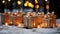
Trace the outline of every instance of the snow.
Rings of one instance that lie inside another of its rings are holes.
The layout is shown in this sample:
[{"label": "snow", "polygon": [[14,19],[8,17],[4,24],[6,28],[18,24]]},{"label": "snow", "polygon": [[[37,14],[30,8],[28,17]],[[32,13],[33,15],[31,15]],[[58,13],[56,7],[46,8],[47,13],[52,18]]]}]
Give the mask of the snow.
[{"label": "snow", "polygon": [[56,27],[55,29],[46,29],[42,28],[38,29],[35,28],[31,29],[19,28],[16,26],[8,26],[2,25],[4,26],[0,26],[0,29],[3,29],[1,30],[0,31],[0,33],[5,34],[43,34],[55,32],[57,31]]},{"label": "snow", "polygon": [[60,19],[57,19],[56,21],[59,25],[60,23]]},{"label": "snow", "polygon": [[45,33],[49,33],[56,32],[58,28],[38,28],[40,29],[35,28],[34,30],[37,32]]}]

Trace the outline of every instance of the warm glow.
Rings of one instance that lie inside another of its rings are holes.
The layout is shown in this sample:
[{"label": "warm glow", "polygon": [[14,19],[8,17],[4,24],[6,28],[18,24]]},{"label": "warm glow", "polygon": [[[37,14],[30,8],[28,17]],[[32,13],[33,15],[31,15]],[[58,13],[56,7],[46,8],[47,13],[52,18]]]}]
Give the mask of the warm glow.
[{"label": "warm glow", "polygon": [[35,22],[34,25],[35,27]]},{"label": "warm glow", "polygon": [[56,13],[54,12],[53,10],[52,14]]},{"label": "warm glow", "polygon": [[46,0],[45,0],[46,2],[48,1]]},{"label": "warm glow", "polygon": [[43,23],[42,22],[41,27],[47,27],[47,23]]},{"label": "warm glow", "polygon": [[8,23],[5,23],[6,26],[8,26]]},{"label": "warm glow", "polygon": [[24,5],[26,8],[28,6],[26,2]]},{"label": "warm glow", "polygon": [[34,7],[38,9],[39,7],[39,5],[37,5]]},{"label": "warm glow", "polygon": [[32,3],[31,8],[34,8],[34,5]]},{"label": "warm glow", "polygon": [[19,16],[21,15],[16,15]]},{"label": "warm glow", "polygon": [[27,16],[31,15],[30,14],[30,12],[27,12]]},{"label": "warm glow", "polygon": [[31,7],[32,5],[32,3],[29,3],[28,6]]},{"label": "warm glow", "polygon": [[40,28],[40,25],[38,25],[37,28]]},{"label": "warm glow", "polygon": [[35,6],[31,3],[29,3],[28,6],[32,8]]},{"label": "warm glow", "polygon": [[18,27],[21,27],[21,24],[18,24]]},{"label": "warm glow", "polygon": [[13,23],[11,22],[10,22],[11,24]]},{"label": "warm glow", "polygon": [[17,1],[17,4],[20,5],[21,5],[21,1]]},{"label": "warm glow", "polygon": [[49,9],[49,5],[46,5],[46,9]]},{"label": "warm glow", "polygon": [[10,2],[12,0],[7,0]]},{"label": "warm glow", "polygon": [[10,12],[7,13],[10,14]]},{"label": "warm glow", "polygon": [[42,13],[38,12],[38,15]]},{"label": "warm glow", "polygon": [[29,3],[29,1],[26,1],[26,3]]},{"label": "warm glow", "polygon": [[18,13],[13,13],[16,15]]},{"label": "warm glow", "polygon": [[58,25],[59,28],[60,26],[60,24],[56,24]]},{"label": "warm glow", "polygon": [[38,0],[35,0],[35,3],[38,3]]},{"label": "warm glow", "polygon": [[24,4],[25,7],[28,6],[28,2],[29,3],[27,0]]},{"label": "warm glow", "polygon": [[47,14],[50,14],[50,12],[47,12]]},{"label": "warm glow", "polygon": [[3,0],[2,3],[5,3],[5,0]]}]

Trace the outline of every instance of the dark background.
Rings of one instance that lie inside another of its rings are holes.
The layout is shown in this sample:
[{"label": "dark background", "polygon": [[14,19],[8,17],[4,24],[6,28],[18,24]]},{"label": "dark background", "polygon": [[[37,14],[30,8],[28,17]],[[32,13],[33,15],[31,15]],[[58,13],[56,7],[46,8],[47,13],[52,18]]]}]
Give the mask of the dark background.
[{"label": "dark background", "polygon": [[60,0],[50,0],[50,12],[55,11],[55,13],[57,16],[57,18],[60,18]]},{"label": "dark background", "polygon": [[[50,4],[49,2],[50,6],[49,12],[50,12],[54,11],[57,16],[57,18],[60,18],[60,0],[49,0]],[[2,0],[0,0],[0,12],[3,13],[5,8],[10,9],[12,12],[12,9],[16,9],[20,7],[16,4],[14,5],[16,6],[13,6],[13,2],[19,1],[17,0],[12,0],[9,2],[5,2],[8,4],[4,4],[3,5]],[[40,5],[45,7],[46,3],[45,5],[46,2],[43,0],[38,0]],[[31,2],[34,4],[35,4],[34,1],[35,0],[31,1],[33,0],[28,0]],[[46,14],[46,8],[43,9],[45,9],[44,11]],[[24,4],[24,2],[27,0],[22,0]],[[24,6],[20,6],[23,7],[24,10]],[[8,0],[6,0],[6,1],[7,1]],[[22,3],[22,5],[23,5],[23,4]]]}]

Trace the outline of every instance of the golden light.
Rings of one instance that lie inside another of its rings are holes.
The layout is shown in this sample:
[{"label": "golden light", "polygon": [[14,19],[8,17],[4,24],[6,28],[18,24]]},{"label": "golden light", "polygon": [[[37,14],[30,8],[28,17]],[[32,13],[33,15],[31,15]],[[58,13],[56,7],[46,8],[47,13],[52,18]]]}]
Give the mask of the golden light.
[{"label": "golden light", "polygon": [[40,28],[40,25],[38,25],[37,28]]},{"label": "golden light", "polygon": [[49,9],[49,5],[46,5],[46,9]]},{"label": "golden light", "polygon": [[35,6],[31,3],[28,3],[28,6],[32,8]]},{"label": "golden light", "polygon": [[29,2],[30,1],[26,1],[27,5]]},{"label": "golden light", "polygon": [[47,27],[47,23],[43,23],[42,22],[41,27]]},{"label": "golden light", "polygon": [[35,3],[38,3],[38,0],[35,0]]},{"label": "golden light", "polygon": [[32,3],[31,8],[34,8],[34,5]]},{"label": "golden light", "polygon": [[58,27],[60,27],[60,24],[57,24]]},{"label": "golden light", "polygon": [[39,7],[39,5],[37,5],[34,7],[38,9]]},{"label": "golden light", "polygon": [[32,3],[28,3],[28,6],[31,7],[32,5]]},{"label": "golden light", "polygon": [[8,23],[5,23],[6,26],[8,26]]},{"label": "golden light", "polygon": [[12,0],[7,0],[10,2]]},{"label": "golden light", "polygon": [[19,23],[17,27],[21,27],[21,23],[20,25]]},{"label": "golden light", "polygon": [[28,6],[29,1],[26,1],[24,4],[25,7]]},{"label": "golden light", "polygon": [[28,6],[26,2],[24,5],[25,7]]},{"label": "golden light", "polygon": [[33,25],[35,26],[35,21]]},{"label": "golden light", "polygon": [[5,0],[3,0],[2,3],[5,3]]},{"label": "golden light", "polygon": [[20,5],[21,5],[21,1],[17,1],[17,4]]}]

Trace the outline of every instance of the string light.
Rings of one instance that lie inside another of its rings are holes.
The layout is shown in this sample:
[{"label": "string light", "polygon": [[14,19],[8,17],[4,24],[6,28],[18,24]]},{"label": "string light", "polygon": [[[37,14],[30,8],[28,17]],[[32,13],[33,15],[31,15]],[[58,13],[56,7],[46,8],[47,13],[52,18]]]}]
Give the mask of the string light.
[{"label": "string light", "polygon": [[5,0],[3,0],[2,3],[5,3]]},{"label": "string light", "polygon": [[7,0],[10,2],[12,0]]},{"label": "string light", "polygon": [[17,1],[17,4],[20,5],[21,5],[21,1]]},{"label": "string light", "polygon": [[49,0],[44,0],[47,2]]},{"label": "string light", "polygon": [[31,8],[34,8],[34,5],[32,3]]},{"label": "string light", "polygon": [[26,1],[24,4],[25,7],[28,6],[29,1]]},{"label": "string light", "polygon": [[28,6],[31,7],[32,5],[32,3],[29,3]]},{"label": "string light", "polygon": [[27,3],[25,3],[24,5],[26,8],[27,4]]},{"label": "string light", "polygon": [[38,9],[39,7],[39,5],[37,5],[34,7]]},{"label": "string light", "polygon": [[47,9],[49,9],[49,5],[47,3],[46,8]]},{"label": "string light", "polygon": [[38,0],[35,0],[35,3],[38,3]]}]

